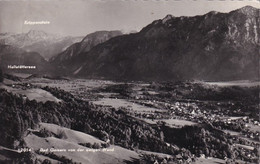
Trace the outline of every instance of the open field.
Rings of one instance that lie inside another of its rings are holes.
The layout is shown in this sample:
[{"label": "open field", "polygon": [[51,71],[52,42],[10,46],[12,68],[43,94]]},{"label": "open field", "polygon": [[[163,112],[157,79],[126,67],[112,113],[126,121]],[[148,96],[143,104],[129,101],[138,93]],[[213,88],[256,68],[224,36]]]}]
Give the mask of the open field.
[{"label": "open field", "polygon": [[7,86],[2,86],[2,88],[6,89],[6,90],[15,94],[27,96],[25,97],[29,99],[30,100],[35,100],[39,102],[53,101],[59,103],[57,102],[61,102],[61,100],[60,100],[54,96],[50,93],[44,90],[37,88],[33,88],[22,90],[24,89],[19,88],[15,88]]},{"label": "open field", "polygon": [[214,158],[204,159],[206,158],[199,158],[196,162],[196,164],[225,164],[225,160]]},{"label": "open field", "polygon": [[78,131],[72,130],[68,128],[58,126],[58,125],[46,123],[40,123],[40,129],[45,129],[50,132],[56,134],[62,133],[64,136],[63,140],[64,139],[66,141],[76,143],[90,143],[92,144],[97,143],[101,145],[104,142],[90,135]]},{"label": "open field", "polygon": [[166,123],[167,124],[172,127],[176,127],[177,125],[177,127],[188,126],[196,125],[196,123],[191,121],[184,120],[178,119],[163,119],[159,120],[162,121]]},{"label": "open field", "polygon": [[215,85],[223,87],[232,86],[241,86],[246,87],[259,86],[260,84],[260,82],[256,81],[252,82],[253,81],[243,80],[239,80],[241,81],[236,81],[220,82],[201,82],[204,83],[212,85]]},{"label": "open field", "polygon": [[22,78],[27,78],[31,76],[33,74],[21,73],[12,73],[12,75]]},{"label": "open field", "polygon": [[106,85],[111,85],[115,84],[115,83],[111,81],[93,80],[80,79],[68,80],[54,80],[43,78],[36,78],[32,79],[29,79],[29,81],[33,84],[43,86],[55,87],[63,89],[63,90],[71,92],[76,91],[86,90],[90,90],[94,88],[108,86]]},{"label": "open field", "polygon": [[54,133],[55,134],[62,132],[65,138],[48,137],[46,138],[40,137],[34,134],[29,134],[25,137],[25,141],[28,147],[32,148],[35,151],[40,150],[42,147],[42,152],[47,153],[42,155],[42,160],[46,155],[48,158],[48,153],[52,152],[56,155],[60,157],[64,156],[68,159],[74,159],[71,161],[77,162],[93,164],[113,163],[118,164],[122,163],[124,161],[131,161],[132,159],[139,158],[138,154],[136,152],[125,149],[121,147],[112,145],[108,147],[106,151],[102,149],[95,149],[84,147],[78,143],[103,143],[103,141],[97,139],[89,135],[52,124],[42,123],[40,128],[45,128],[46,130]]},{"label": "open field", "polygon": [[117,109],[121,107],[132,109],[133,111],[142,112],[162,112],[163,110],[158,109],[137,104],[138,103],[133,103],[123,99],[116,99],[106,98],[102,98],[102,99],[95,101],[92,102],[95,104],[100,105],[109,106],[113,107]]}]

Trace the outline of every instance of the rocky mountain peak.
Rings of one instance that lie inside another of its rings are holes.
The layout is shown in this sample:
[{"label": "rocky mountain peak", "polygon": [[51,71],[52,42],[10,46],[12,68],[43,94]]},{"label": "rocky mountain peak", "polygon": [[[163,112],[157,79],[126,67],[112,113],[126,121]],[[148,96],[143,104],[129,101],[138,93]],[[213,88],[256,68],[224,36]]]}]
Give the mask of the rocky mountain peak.
[{"label": "rocky mountain peak", "polygon": [[162,23],[164,24],[165,23],[169,20],[175,17],[169,14],[167,15],[162,19]]},{"label": "rocky mountain peak", "polygon": [[9,33],[0,33],[0,44],[10,45],[13,47],[21,48],[26,51],[29,52],[37,52],[40,54],[47,60],[57,54],[58,54],[63,51],[68,47],[73,44],[82,40],[84,38],[82,37],[76,37],[64,36],[56,34],[47,33],[41,30],[31,30],[26,33],[15,34]]},{"label": "rocky mountain peak", "polygon": [[122,32],[120,31],[97,31],[95,32],[90,34],[86,36],[85,37],[82,41],[83,42],[89,41],[90,38],[98,38],[96,39],[101,38],[107,38],[111,35],[112,36],[122,35]]},{"label": "rocky mountain peak", "polygon": [[27,34],[28,37],[34,39],[42,39],[40,38],[46,39],[48,36],[48,34],[43,31],[35,30],[30,30]]},{"label": "rocky mountain peak", "polygon": [[213,11],[208,12],[206,15],[215,15],[221,12]]},{"label": "rocky mountain peak", "polygon": [[235,10],[235,12],[242,13],[249,16],[254,16],[258,13],[257,12],[259,13],[260,10],[254,7],[250,6],[247,6],[243,7],[237,10]]}]

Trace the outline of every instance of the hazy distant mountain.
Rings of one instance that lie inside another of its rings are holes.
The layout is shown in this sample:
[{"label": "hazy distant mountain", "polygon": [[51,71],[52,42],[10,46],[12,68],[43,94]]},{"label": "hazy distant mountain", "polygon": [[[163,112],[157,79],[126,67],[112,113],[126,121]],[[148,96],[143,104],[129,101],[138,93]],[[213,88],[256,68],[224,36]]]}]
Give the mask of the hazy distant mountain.
[{"label": "hazy distant mountain", "polygon": [[[49,71],[50,71],[51,68],[49,64],[39,53],[35,52],[27,52],[20,48],[15,47],[8,45],[4,45],[0,44],[0,68],[1,68],[6,72],[14,72],[33,73],[43,73]],[[15,66],[13,65],[17,66],[21,65],[28,66],[34,66],[37,68],[35,69],[9,69],[8,66]]]},{"label": "hazy distant mountain", "polygon": [[[240,9],[227,13],[221,13],[213,11],[203,15],[191,17],[176,17],[168,15],[163,19],[157,20],[145,27],[138,33],[120,36],[111,39],[94,47],[88,52],[77,54],[75,58],[70,62],[75,66],[71,72],[78,76],[117,79],[158,80],[191,79],[216,80],[254,79],[258,78],[259,64],[259,39],[260,33],[259,26],[260,18],[259,9],[247,6]],[[74,56],[74,52],[72,49],[69,54]],[[76,46],[80,47],[80,45],[74,45],[77,50]],[[71,64],[67,61],[67,65]]]},{"label": "hazy distant mountain", "polygon": [[61,68],[66,69],[69,71],[73,70],[78,67],[78,61],[79,63],[81,59],[80,54],[84,54],[89,51],[89,50],[95,46],[108,40],[112,38],[123,34],[122,33],[121,31],[98,31],[88,35],[80,42],[74,44],[69,47],[64,51],[51,59],[50,61]]},{"label": "hazy distant mountain", "polygon": [[2,44],[9,45],[24,49],[25,51],[30,52],[37,52],[41,54],[47,60],[53,56],[65,50],[70,45],[80,41],[84,37],[75,37],[65,36],[67,37],[51,34],[49,34],[42,31],[32,30],[27,33],[17,34],[8,33],[4,33],[0,34],[0,43]]}]

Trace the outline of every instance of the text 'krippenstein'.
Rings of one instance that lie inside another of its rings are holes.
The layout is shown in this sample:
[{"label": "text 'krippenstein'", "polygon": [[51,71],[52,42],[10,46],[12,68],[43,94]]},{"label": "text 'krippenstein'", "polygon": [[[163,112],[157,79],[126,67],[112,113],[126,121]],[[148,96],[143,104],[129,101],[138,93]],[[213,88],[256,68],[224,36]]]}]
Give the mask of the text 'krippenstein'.
[{"label": "text 'krippenstein'", "polygon": [[27,25],[45,25],[50,24],[50,21],[26,21],[28,20],[24,21],[24,24]]}]

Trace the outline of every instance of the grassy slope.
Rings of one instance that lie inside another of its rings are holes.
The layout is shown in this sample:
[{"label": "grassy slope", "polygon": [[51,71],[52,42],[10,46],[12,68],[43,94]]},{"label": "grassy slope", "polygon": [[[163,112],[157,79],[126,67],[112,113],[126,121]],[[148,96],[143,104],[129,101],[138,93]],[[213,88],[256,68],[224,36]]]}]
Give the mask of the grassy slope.
[{"label": "grassy slope", "polygon": [[[40,128],[44,128],[56,134],[62,131],[66,134],[65,139],[61,139],[53,137],[42,138],[37,136],[33,134],[30,134],[25,137],[25,141],[28,147],[33,148],[35,151],[41,148],[70,149],[76,149],[80,148],[83,149],[87,149],[77,143],[85,142],[94,143],[94,142],[98,143],[102,143],[103,141],[97,139],[87,134],[61,127],[53,124],[42,123]],[[69,159],[71,159],[75,162],[87,163],[92,164],[101,163],[99,164],[106,163],[121,163],[126,160],[130,160],[134,158],[140,158],[136,152],[125,149],[121,147],[113,145],[107,148],[115,151],[107,152],[101,152],[103,151],[95,152],[55,152],[56,155],[60,156],[64,156]]]},{"label": "grassy slope", "polygon": [[54,96],[50,93],[44,90],[36,88],[28,89],[24,90],[10,87],[5,85],[1,86],[0,87],[5,89],[9,92],[12,92],[14,94],[25,95],[30,100],[36,100],[38,102],[43,102],[43,103],[47,101],[61,102],[61,100],[60,100]]}]

